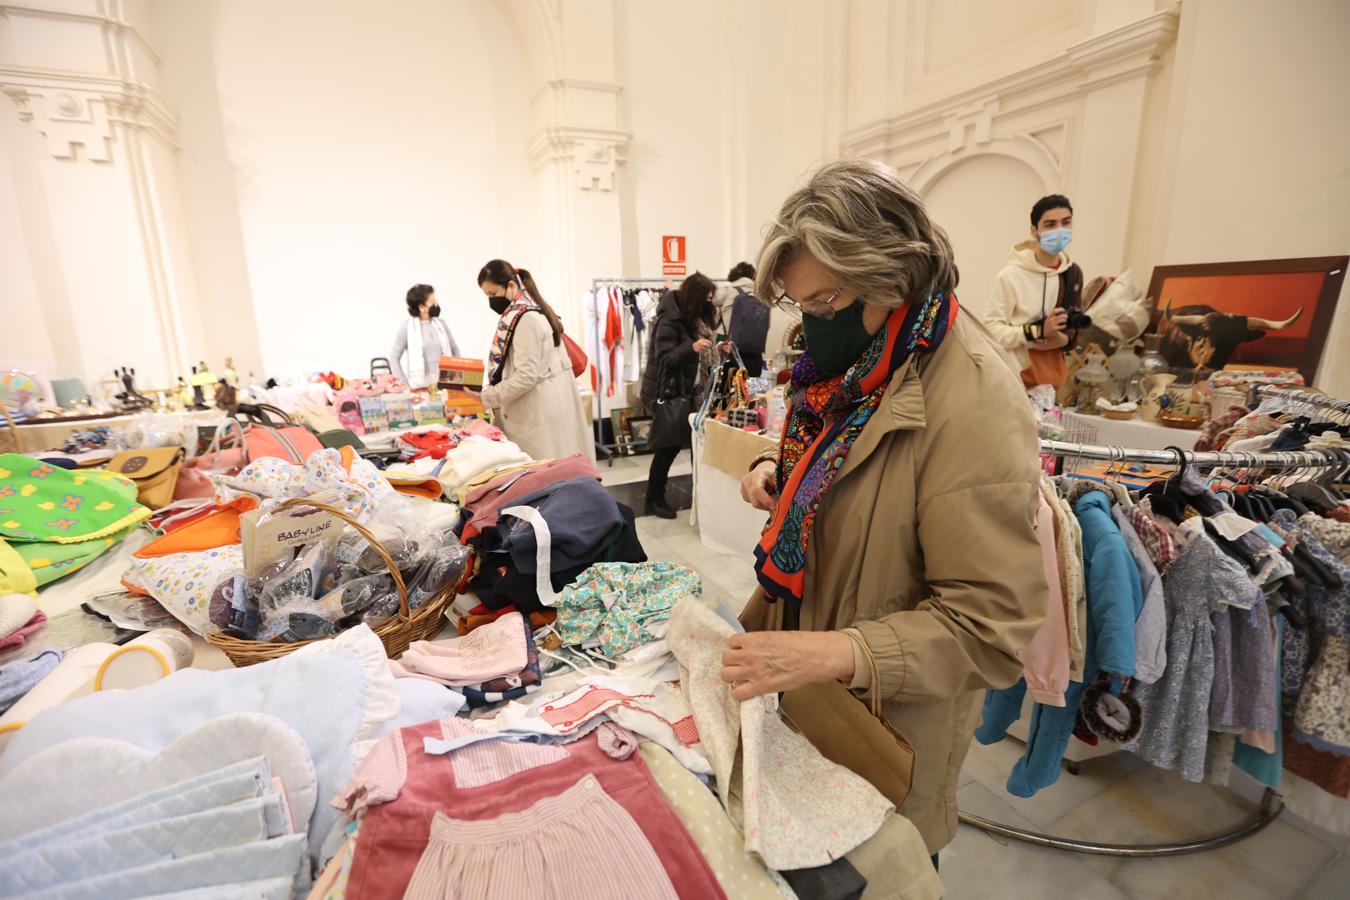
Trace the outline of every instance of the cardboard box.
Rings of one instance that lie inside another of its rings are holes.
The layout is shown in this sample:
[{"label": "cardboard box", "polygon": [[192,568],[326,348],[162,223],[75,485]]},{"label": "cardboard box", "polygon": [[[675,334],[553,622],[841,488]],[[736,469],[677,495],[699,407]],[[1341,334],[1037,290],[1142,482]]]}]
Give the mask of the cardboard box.
[{"label": "cardboard box", "polygon": [[482,360],[447,356],[441,356],[439,366],[438,386],[443,390],[460,391],[467,389],[481,389],[485,383],[485,369]]}]

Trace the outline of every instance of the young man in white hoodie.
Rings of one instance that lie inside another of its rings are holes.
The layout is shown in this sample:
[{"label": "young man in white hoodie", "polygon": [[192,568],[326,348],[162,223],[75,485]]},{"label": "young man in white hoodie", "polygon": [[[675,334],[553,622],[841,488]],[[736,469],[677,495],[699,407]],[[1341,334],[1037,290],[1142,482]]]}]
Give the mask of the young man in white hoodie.
[{"label": "young man in white hoodie", "polygon": [[1011,352],[1019,367],[1022,380],[1028,389],[1044,383],[1059,387],[1068,375],[1063,353],[1071,341],[1068,309],[1079,310],[1084,277],[1080,267],[1072,262],[1065,250],[1071,240],[1073,211],[1069,199],[1054,193],[1042,198],[1032,207],[1030,238],[1014,245],[1010,258],[993,283],[983,320],[1000,345]]}]

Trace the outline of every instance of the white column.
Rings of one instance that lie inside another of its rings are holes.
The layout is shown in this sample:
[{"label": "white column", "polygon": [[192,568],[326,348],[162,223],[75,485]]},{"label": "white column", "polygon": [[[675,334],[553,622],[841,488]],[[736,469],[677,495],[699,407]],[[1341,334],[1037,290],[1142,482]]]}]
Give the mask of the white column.
[{"label": "white column", "polygon": [[0,131],[23,145],[9,148],[9,164],[25,168],[11,174],[30,182],[20,224],[30,245],[49,251],[29,258],[40,283],[57,287],[48,321],[49,376],[82,376],[91,390],[118,365],[135,366],[141,387],[166,386],[203,354],[203,332],[196,309],[192,267],[178,227],[183,218],[175,163],[177,117],[157,93],[159,59],[145,38],[145,22],[132,20],[120,0],[29,0],[22,4],[0,3],[0,89],[8,96],[23,128]]}]

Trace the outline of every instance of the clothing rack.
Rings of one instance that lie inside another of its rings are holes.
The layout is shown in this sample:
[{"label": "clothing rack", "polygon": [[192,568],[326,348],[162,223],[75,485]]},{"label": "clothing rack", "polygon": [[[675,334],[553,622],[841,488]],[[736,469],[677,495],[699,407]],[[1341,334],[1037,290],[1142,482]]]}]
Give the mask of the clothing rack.
[{"label": "clothing rack", "polygon": [[1271,399],[1290,406],[1306,408],[1311,411],[1324,411],[1344,416],[1350,416],[1350,401],[1343,400],[1324,394],[1316,393],[1309,390],[1296,388],[1285,388],[1275,385],[1261,385],[1256,388],[1256,395],[1262,400]]},{"label": "clothing rack", "polygon": [[[959,813],[959,821],[988,833],[1048,848],[1097,855],[1131,858],[1154,858],[1178,856],[1221,848],[1257,833],[1278,818],[1284,807],[1281,794],[1266,786],[1259,808],[1248,820],[1227,832],[1186,841],[1151,844],[1112,844],[1055,836],[1011,826],[965,812]],[[1169,465],[1188,464],[1203,468],[1239,466],[1250,469],[1275,469],[1344,467],[1348,462],[1345,452],[1332,449],[1254,453],[1132,449],[1109,445],[1093,445],[1041,440],[1041,453],[1063,457]],[[1078,774],[1071,765],[1070,774]]]},{"label": "clothing rack", "polygon": [[[595,300],[597,314],[599,307],[598,291],[603,287],[662,287],[675,282],[670,277],[656,278],[599,277],[591,279],[591,292]],[[617,441],[617,434],[613,443],[603,442],[603,402],[597,388],[593,413],[594,444],[598,458],[603,458],[612,466],[616,451],[621,448]],[[602,347],[598,320],[589,323],[594,335],[593,345],[590,349],[594,354],[592,361],[598,368],[602,357]],[[724,279],[709,279],[717,284],[729,283]],[[639,360],[639,371],[645,366],[645,360]]]}]

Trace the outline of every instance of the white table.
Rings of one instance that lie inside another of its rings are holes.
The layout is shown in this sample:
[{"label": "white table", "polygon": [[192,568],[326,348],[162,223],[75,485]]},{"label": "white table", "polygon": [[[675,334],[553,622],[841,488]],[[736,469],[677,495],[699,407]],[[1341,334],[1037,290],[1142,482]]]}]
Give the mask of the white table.
[{"label": "white table", "polygon": [[1066,409],[1063,416],[1064,430],[1070,435],[1066,439],[1074,442],[1117,446],[1128,449],[1161,450],[1174,445],[1186,451],[1192,450],[1201,433],[1201,429],[1191,430],[1171,428],[1155,422],[1149,422],[1139,418],[1126,421],[1113,420],[1100,416],[1086,415]]}]

